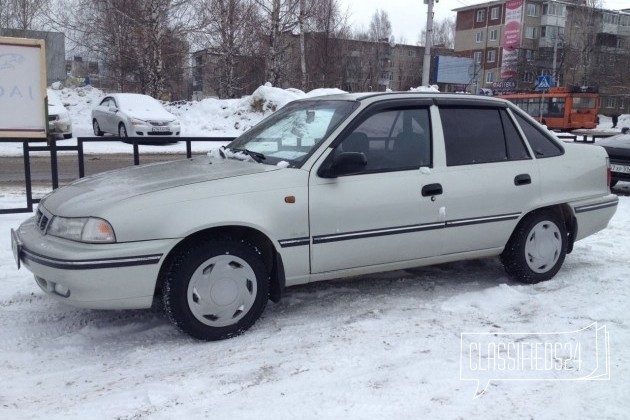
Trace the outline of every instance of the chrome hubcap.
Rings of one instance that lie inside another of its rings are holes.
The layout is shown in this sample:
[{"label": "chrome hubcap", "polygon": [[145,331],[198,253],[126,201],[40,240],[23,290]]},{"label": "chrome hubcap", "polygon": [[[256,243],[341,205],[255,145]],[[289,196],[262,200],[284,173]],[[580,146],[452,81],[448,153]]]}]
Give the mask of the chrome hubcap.
[{"label": "chrome hubcap", "polygon": [[549,271],[555,264],[558,260],[562,249],[562,238],[560,230],[555,223],[548,221],[543,221],[534,226],[528,235],[525,247],[525,255],[527,263],[530,269],[537,273],[544,273]]},{"label": "chrome hubcap", "polygon": [[188,305],[196,319],[205,324],[214,327],[222,327],[235,324],[250,311],[253,305],[257,294],[257,289],[255,273],[249,264],[242,259],[232,255],[227,254],[210,258],[199,266],[192,276],[187,291],[187,297]]}]

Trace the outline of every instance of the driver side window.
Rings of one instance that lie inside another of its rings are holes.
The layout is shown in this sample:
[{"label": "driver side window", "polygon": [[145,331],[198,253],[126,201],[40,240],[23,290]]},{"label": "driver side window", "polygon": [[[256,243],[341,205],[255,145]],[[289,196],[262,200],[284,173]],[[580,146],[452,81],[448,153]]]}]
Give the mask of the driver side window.
[{"label": "driver side window", "polygon": [[386,110],[370,115],[358,126],[337,146],[335,153],[352,152],[360,153],[365,156],[367,163],[362,173],[382,172],[417,169],[422,166],[431,166],[431,138],[428,108],[406,108],[404,109]]}]

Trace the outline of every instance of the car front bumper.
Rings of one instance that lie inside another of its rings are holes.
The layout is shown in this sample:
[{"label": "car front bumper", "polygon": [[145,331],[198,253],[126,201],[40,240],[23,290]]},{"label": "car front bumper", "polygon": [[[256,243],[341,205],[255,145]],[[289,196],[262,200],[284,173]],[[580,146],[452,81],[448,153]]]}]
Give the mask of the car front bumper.
[{"label": "car front bumper", "polygon": [[19,265],[23,265],[34,274],[38,285],[53,298],[74,306],[95,309],[137,309],[151,307],[159,271],[162,261],[174,244],[174,240],[157,240],[137,242],[108,244],[89,244],[71,241],[44,234],[38,228],[33,217],[24,222],[12,236],[12,247]]},{"label": "car front bumper", "polygon": [[129,131],[128,135],[131,136],[145,137],[151,139],[155,139],[159,141],[160,138],[169,137],[179,137],[181,130],[181,126],[161,126],[161,127],[142,125],[132,125]]}]

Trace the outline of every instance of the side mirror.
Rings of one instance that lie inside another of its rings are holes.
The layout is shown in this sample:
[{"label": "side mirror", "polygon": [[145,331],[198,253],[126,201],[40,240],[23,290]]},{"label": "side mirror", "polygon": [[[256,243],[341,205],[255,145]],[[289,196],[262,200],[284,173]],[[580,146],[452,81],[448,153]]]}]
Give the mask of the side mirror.
[{"label": "side mirror", "polygon": [[119,110],[118,109],[116,106],[112,105],[109,106],[109,111],[115,113]]},{"label": "side mirror", "polygon": [[333,157],[332,161],[325,167],[319,169],[318,175],[325,178],[334,178],[338,176],[359,173],[363,171],[368,163],[366,157],[363,153],[357,152],[343,152]]}]

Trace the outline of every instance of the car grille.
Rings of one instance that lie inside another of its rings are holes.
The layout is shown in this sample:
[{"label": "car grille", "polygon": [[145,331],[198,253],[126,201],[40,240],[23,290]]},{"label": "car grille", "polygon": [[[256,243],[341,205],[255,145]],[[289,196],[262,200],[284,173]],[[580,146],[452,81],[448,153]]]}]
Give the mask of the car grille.
[{"label": "car grille", "polygon": [[45,232],[49,221],[49,218],[42,213],[38,208],[36,216],[36,223],[39,229],[43,232]]},{"label": "car grille", "polygon": [[155,126],[161,127],[164,126],[168,126],[169,124],[169,122],[161,121],[148,121],[150,125]]},{"label": "car grille", "polygon": [[173,132],[167,131],[169,132],[147,132],[147,135],[152,136],[168,136],[173,135]]}]

